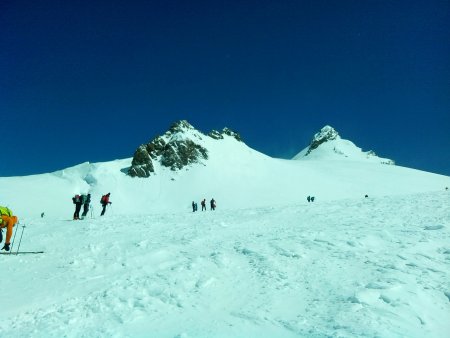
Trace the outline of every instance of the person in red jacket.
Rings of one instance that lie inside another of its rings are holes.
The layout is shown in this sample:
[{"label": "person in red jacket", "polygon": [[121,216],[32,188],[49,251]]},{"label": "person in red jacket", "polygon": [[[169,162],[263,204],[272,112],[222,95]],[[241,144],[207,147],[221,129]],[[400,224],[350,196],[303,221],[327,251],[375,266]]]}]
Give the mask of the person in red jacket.
[{"label": "person in red jacket", "polygon": [[6,227],[6,238],[5,243],[1,250],[4,250],[9,251],[10,249],[10,240],[12,236],[13,232],[13,228],[18,221],[17,217],[13,215],[12,211],[9,208],[0,206],[0,244],[2,240],[2,229]]},{"label": "person in red jacket", "polygon": [[108,194],[102,196],[100,203],[101,203],[103,208],[101,214],[102,217],[104,215],[106,210],[106,206],[109,204],[111,204],[113,203],[109,201],[110,193],[106,193]]}]

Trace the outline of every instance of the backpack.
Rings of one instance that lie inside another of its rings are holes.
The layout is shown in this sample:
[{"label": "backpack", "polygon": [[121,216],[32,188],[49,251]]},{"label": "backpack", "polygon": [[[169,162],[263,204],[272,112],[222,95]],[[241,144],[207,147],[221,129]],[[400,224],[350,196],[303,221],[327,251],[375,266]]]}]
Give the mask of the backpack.
[{"label": "backpack", "polygon": [[82,202],[81,201],[81,199],[80,195],[76,194],[78,195],[75,195],[72,199],[74,204]]},{"label": "backpack", "polygon": [[8,207],[4,207],[0,206],[0,215],[3,215],[12,216],[12,212]]},{"label": "backpack", "polygon": [[105,195],[104,194],[101,198],[100,203],[103,204],[108,203],[106,202],[107,200],[107,196]]}]

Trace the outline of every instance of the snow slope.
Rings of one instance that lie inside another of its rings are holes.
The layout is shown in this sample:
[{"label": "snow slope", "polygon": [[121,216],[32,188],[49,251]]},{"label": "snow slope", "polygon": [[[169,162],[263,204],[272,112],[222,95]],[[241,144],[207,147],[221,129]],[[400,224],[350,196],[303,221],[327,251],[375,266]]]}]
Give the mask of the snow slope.
[{"label": "snow slope", "polygon": [[121,216],[112,209],[103,217],[88,218],[83,221],[32,219],[27,222],[20,250],[46,250],[42,255],[0,255],[0,268],[2,272],[3,300],[0,309],[0,337],[411,337],[448,337],[450,326],[450,196],[446,191],[371,198],[354,198],[270,207],[233,209],[199,212],[180,211]]}]

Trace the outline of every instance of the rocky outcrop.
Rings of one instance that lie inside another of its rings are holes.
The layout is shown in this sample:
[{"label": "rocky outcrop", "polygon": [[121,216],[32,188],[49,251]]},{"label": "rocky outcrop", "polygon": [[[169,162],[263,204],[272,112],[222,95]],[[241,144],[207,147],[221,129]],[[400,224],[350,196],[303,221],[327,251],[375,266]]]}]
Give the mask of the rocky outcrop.
[{"label": "rocky outcrop", "polygon": [[210,137],[217,140],[223,139],[225,134],[232,137],[239,141],[242,141],[240,135],[227,128],[225,128],[220,132],[214,130],[206,136],[197,130],[185,120],[174,123],[164,135],[155,137],[151,142],[142,145],[138,147],[133,156],[132,165],[128,171],[128,175],[134,177],[148,177],[155,173],[155,162],[174,171],[182,169],[185,167],[208,159],[208,150],[201,144],[204,137]]},{"label": "rocky outcrop", "polygon": [[237,133],[226,127],[220,132],[216,130],[212,130],[208,135],[210,137],[217,140],[222,139],[224,139],[224,135],[227,135],[235,138],[237,141],[242,142],[242,140],[241,136]]},{"label": "rocky outcrop", "polygon": [[182,169],[184,167],[191,164],[199,162],[200,159],[208,160],[208,151],[200,145],[196,144],[191,140],[179,140],[168,143],[161,154],[161,164],[166,167],[170,168],[172,170]]},{"label": "rocky outcrop", "polygon": [[132,177],[149,177],[152,172],[153,174],[154,169],[150,154],[152,152],[148,149],[148,145],[142,145],[135,151],[132,162],[132,165],[128,171],[128,175]]}]

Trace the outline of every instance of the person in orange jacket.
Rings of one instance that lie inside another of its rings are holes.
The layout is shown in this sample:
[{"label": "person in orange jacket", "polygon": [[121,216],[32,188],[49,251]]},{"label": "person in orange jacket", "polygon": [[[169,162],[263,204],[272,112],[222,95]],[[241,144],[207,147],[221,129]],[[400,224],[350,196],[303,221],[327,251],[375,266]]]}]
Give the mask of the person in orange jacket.
[{"label": "person in orange jacket", "polygon": [[13,228],[16,223],[18,222],[18,218],[17,217],[13,215],[12,211],[8,208],[6,207],[0,206],[0,244],[2,240],[2,229],[6,227],[6,238],[5,243],[1,250],[4,250],[9,251],[10,249],[10,240],[12,236],[13,232]]}]

